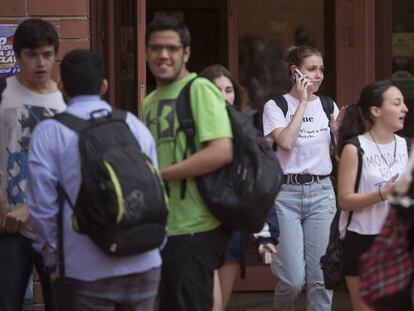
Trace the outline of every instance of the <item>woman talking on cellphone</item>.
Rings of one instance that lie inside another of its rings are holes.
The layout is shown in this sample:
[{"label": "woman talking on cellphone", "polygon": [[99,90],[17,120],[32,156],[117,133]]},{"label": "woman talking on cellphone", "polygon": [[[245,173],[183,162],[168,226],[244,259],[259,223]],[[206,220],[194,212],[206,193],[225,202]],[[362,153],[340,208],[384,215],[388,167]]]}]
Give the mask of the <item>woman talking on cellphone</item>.
[{"label": "woman talking on cellphone", "polygon": [[[404,120],[408,110],[401,92],[390,80],[375,82],[365,87],[361,92],[358,102],[348,106],[341,127],[339,128],[338,149],[341,153],[338,175],[338,203],[342,210],[340,221],[341,233],[345,234],[343,246],[343,266],[346,283],[349,290],[354,311],[366,311],[371,310],[361,299],[359,295],[359,258],[362,253],[368,250],[375,236],[379,234],[389,210],[387,199],[397,179],[405,170],[408,158],[407,141],[394,133],[403,128]],[[358,186],[356,185],[358,165],[358,152],[362,153],[361,173]],[[359,144],[359,148],[349,139],[356,137]],[[346,211],[353,211],[348,225],[349,215]]]},{"label": "woman talking on cellphone", "polygon": [[315,94],[319,89],[324,79],[324,66],[321,52],[315,47],[301,46],[290,49],[287,54],[286,59],[293,84],[289,92],[283,96],[287,104],[286,114],[272,99],[265,103],[263,114],[263,128],[265,136],[277,144],[276,154],[284,173],[285,180],[275,202],[280,231],[279,243],[277,247],[277,255],[271,265],[273,272],[278,279],[274,294],[273,309],[279,311],[294,311],[296,299],[306,284],[307,311],[320,311],[331,310],[332,291],[325,289],[322,272],[319,264],[320,258],[325,252],[328,243],[330,226],[336,210],[335,193],[329,176],[332,170],[332,165],[330,156],[331,130],[335,135],[343,114],[332,100],[333,114],[328,117],[322,105],[321,98]]}]

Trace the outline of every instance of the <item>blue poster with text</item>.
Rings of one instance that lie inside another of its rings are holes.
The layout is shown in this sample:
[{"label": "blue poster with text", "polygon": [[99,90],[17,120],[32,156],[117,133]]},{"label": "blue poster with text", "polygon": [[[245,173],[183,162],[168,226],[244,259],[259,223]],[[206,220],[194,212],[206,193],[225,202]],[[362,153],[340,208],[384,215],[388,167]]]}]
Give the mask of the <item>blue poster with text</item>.
[{"label": "blue poster with text", "polygon": [[0,24],[0,78],[5,78],[14,75],[19,72],[19,66],[16,61],[16,58],[14,54],[13,45],[13,37],[17,27],[17,25],[6,25]]}]

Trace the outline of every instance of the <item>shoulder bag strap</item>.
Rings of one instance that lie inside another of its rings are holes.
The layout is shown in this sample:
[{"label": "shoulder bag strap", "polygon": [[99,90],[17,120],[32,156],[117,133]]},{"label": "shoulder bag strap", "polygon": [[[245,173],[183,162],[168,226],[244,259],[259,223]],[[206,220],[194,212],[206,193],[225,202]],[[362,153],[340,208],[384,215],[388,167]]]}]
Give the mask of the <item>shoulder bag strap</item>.
[{"label": "shoulder bag strap", "polygon": [[88,125],[89,123],[88,121],[77,117],[69,113],[65,112],[62,113],[56,114],[55,114],[53,118],[54,119],[69,128],[78,133],[82,132]]},{"label": "shoulder bag strap", "polygon": [[[192,154],[196,152],[195,141],[194,139],[195,135],[195,127],[191,107],[191,102],[190,94],[191,86],[193,82],[197,77],[189,81],[184,87],[177,98],[176,105],[176,112],[179,125],[177,132],[183,131],[186,137],[186,147],[183,156],[183,161],[186,157],[188,147]],[[184,199],[186,194],[187,179],[181,179],[181,198]]]},{"label": "shoulder bag strap", "polygon": [[[334,112],[334,102],[332,98],[328,96],[322,96],[319,96],[321,101],[322,107],[329,122],[330,124],[331,116]],[[331,139],[331,143],[334,147],[336,144],[334,135],[331,129],[330,133]]]}]

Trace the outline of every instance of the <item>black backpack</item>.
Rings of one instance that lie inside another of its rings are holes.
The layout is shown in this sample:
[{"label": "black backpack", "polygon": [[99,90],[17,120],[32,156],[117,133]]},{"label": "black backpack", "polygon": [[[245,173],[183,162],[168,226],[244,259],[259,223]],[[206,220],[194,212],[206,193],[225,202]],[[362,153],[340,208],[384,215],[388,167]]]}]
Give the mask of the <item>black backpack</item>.
[{"label": "black backpack", "polygon": [[[196,178],[197,187],[202,198],[213,215],[225,225],[234,230],[249,232],[257,232],[261,230],[273,205],[275,198],[279,191],[282,181],[282,170],[276,157],[269,145],[253,125],[251,117],[239,111],[231,105],[226,105],[233,132],[233,145],[234,157],[232,163],[216,171]],[[183,89],[178,97],[176,106],[179,125],[179,129],[185,133],[187,141],[187,147],[192,153],[196,152],[194,139],[195,129],[190,102],[190,89],[194,78]],[[184,195],[186,183],[182,181],[181,185]],[[206,101],[205,105],[210,104]]]},{"label": "black backpack", "polygon": [[95,244],[107,254],[115,256],[128,256],[145,252],[158,247],[162,244],[166,235],[167,199],[158,171],[153,165],[150,159],[142,152],[139,144],[133,135],[125,121],[126,117],[126,112],[115,109],[103,116],[98,117],[104,110],[92,111],[90,120],[84,120],[68,113],[55,114],[55,119],[79,134],[79,145],[82,180],[79,192],[75,204],[70,201],[68,195],[60,185],[59,192],[68,201],[74,211],[73,228],[80,233],[88,234]]}]

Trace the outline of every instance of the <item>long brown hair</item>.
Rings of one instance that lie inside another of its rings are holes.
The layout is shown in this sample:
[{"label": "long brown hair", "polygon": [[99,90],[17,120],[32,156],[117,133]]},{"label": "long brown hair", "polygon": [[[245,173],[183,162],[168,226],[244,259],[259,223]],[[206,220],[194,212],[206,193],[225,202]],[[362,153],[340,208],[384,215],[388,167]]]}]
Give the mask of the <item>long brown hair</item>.
[{"label": "long brown hair", "polygon": [[214,80],[223,76],[229,79],[233,86],[235,95],[234,105],[240,110],[242,111],[247,109],[249,105],[248,102],[248,97],[246,92],[244,88],[239,85],[235,80],[227,68],[219,64],[215,64],[207,67],[202,70],[199,75],[208,79],[214,83]]}]

